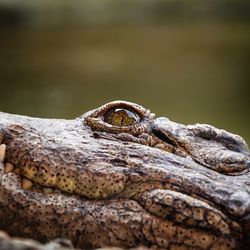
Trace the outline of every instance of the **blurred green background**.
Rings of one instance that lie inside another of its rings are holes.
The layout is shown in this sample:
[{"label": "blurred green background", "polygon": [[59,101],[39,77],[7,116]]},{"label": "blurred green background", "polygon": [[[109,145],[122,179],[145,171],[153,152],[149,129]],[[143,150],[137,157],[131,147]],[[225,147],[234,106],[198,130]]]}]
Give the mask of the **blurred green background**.
[{"label": "blurred green background", "polygon": [[195,123],[208,123],[241,135],[250,143],[249,117],[250,57],[250,1],[242,0],[235,1],[225,0],[218,1],[172,0],[90,0],[86,1],[74,0],[35,0],[0,0],[0,111],[44,117],[72,118],[112,100],[121,99],[135,102],[149,108],[159,116],[165,116],[177,122],[186,124]]}]

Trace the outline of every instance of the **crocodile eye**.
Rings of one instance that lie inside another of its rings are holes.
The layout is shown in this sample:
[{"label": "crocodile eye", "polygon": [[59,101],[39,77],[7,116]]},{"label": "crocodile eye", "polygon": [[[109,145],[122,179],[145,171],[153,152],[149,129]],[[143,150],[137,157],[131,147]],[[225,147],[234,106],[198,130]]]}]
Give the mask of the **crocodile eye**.
[{"label": "crocodile eye", "polygon": [[117,126],[131,126],[140,122],[140,118],[139,115],[132,111],[126,109],[118,108],[113,108],[115,109],[111,109],[104,117],[104,121],[112,125]]},{"label": "crocodile eye", "polygon": [[151,121],[154,117],[154,113],[150,113],[150,110],[146,109],[140,105],[128,102],[122,101],[115,101],[106,104],[100,107],[95,110],[89,112],[84,115],[83,116],[87,125],[96,131],[100,131],[112,133],[129,133],[135,135],[140,134],[147,129]]}]

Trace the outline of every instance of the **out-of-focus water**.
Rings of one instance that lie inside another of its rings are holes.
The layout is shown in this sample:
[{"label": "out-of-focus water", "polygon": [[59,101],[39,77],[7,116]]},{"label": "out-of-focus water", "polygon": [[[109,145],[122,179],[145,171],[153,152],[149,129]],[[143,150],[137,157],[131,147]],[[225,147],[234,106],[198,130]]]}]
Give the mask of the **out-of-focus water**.
[{"label": "out-of-focus water", "polygon": [[210,21],[198,22],[176,22],[172,21],[159,24],[137,25],[95,25],[53,28],[49,27],[35,28],[21,27],[1,30],[0,49],[0,110],[12,113],[44,117],[72,118],[109,101],[120,99],[135,102],[149,108],[159,116],[164,116],[181,123],[209,123],[241,135],[250,143],[249,116],[250,34],[250,23],[232,22],[214,22]]}]

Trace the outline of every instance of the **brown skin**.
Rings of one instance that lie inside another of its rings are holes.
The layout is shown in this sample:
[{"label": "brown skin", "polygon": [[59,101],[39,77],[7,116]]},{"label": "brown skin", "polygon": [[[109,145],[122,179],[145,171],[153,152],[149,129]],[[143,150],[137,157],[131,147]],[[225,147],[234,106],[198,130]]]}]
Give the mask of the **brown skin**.
[{"label": "brown skin", "polygon": [[[11,162],[19,171],[4,173],[4,165],[0,163],[0,227],[12,235],[30,237],[45,242],[58,237],[71,239],[75,247],[90,249],[102,246],[117,246],[126,248],[138,246],[146,246],[155,249],[241,249],[248,244],[250,219],[250,195],[249,152],[244,140],[240,137],[207,125],[185,125],[174,123],[165,118],[155,118],[149,111],[138,105],[120,101],[104,105],[73,120],[41,119],[0,113],[0,143],[6,144],[7,148],[4,163]],[[22,188],[21,180],[24,176],[35,184],[28,190]],[[121,109],[128,110],[128,114],[135,112],[140,119],[130,119]],[[54,191],[50,194],[44,194],[44,187],[51,187]],[[116,119],[112,125],[112,117],[105,117],[111,113]],[[118,113],[111,112],[113,108],[118,109]]]}]

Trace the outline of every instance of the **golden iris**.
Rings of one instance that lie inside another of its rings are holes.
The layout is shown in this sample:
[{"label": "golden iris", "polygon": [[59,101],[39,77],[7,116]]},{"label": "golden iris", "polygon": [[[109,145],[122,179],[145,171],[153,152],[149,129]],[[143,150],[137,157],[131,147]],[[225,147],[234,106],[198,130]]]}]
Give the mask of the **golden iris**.
[{"label": "golden iris", "polygon": [[115,126],[131,126],[140,121],[140,119],[139,115],[129,110],[120,108],[116,108],[111,110],[110,110],[105,117],[105,122]]}]

